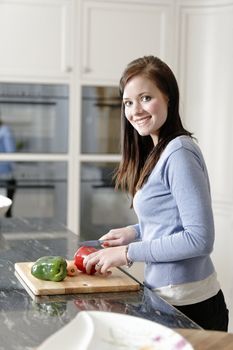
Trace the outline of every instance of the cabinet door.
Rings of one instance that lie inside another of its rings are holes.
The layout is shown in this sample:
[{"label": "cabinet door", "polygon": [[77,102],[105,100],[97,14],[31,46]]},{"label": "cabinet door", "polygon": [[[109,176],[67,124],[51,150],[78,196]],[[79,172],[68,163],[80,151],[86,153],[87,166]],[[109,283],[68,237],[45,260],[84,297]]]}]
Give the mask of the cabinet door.
[{"label": "cabinet door", "polygon": [[171,7],[167,1],[164,5],[149,2],[143,1],[135,3],[129,2],[120,3],[116,1],[96,1],[82,0],[82,16],[83,20],[82,29],[82,76],[84,80],[93,81],[100,80],[106,82],[117,82],[125,65],[130,61],[138,57],[151,54],[156,55],[167,61],[170,56],[168,51],[172,49],[171,44],[171,34],[172,30],[171,17]]},{"label": "cabinet door", "polygon": [[0,79],[8,78],[16,80],[18,78],[30,78],[41,77],[47,79],[64,77],[68,76],[71,64],[71,11],[71,2],[67,0],[22,0],[10,0],[8,1],[0,0],[0,46],[1,50],[0,59]]}]

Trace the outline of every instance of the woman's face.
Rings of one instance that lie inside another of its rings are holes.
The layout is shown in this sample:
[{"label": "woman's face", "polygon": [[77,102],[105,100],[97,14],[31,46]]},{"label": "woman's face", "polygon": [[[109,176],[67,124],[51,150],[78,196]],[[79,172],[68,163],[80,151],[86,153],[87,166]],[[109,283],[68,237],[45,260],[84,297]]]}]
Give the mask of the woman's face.
[{"label": "woman's face", "polygon": [[125,115],[128,120],[141,136],[151,135],[154,145],[156,145],[158,141],[159,130],[165,122],[167,118],[168,106],[168,99],[158,88],[152,81],[148,79],[143,76],[138,75],[130,79],[126,85],[124,89],[123,97],[123,101],[125,110]]}]

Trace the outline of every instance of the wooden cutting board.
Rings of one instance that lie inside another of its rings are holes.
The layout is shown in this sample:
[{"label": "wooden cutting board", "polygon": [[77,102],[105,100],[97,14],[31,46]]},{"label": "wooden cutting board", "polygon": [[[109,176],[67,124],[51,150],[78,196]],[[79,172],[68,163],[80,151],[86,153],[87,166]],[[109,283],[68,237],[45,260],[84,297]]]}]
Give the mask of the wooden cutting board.
[{"label": "wooden cutting board", "polygon": [[77,276],[70,277],[68,276],[62,281],[59,282],[45,281],[35,278],[31,273],[31,267],[33,264],[33,262],[20,262],[15,264],[15,269],[18,275],[29,288],[35,295],[47,295],[64,294],[87,293],[112,292],[129,291],[134,291],[139,290],[140,286],[135,280],[120,270],[116,268],[111,268],[112,274],[106,277],[97,274],[93,275],[89,275],[81,272],[78,272]]}]

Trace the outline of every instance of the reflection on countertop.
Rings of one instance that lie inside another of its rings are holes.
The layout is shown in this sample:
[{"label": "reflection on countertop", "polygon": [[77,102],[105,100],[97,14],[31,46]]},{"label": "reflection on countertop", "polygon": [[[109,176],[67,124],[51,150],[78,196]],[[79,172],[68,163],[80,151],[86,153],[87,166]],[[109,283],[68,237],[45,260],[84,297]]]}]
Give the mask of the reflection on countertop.
[{"label": "reflection on countertop", "polygon": [[1,324],[0,331],[0,350],[6,349],[31,350],[40,344],[43,340],[73,319],[81,310],[96,310],[123,313],[148,319],[172,328],[199,328],[198,326],[147,288],[142,285],[138,292],[124,292],[58,295],[37,297],[20,283],[15,273],[14,266],[15,262],[33,261],[43,255],[61,255],[69,259],[73,257],[78,245],[79,237],[68,230],[65,226],[50,219],[23,219],[15,218],[9,219],[3,218],[0,222],[0,320]]}]

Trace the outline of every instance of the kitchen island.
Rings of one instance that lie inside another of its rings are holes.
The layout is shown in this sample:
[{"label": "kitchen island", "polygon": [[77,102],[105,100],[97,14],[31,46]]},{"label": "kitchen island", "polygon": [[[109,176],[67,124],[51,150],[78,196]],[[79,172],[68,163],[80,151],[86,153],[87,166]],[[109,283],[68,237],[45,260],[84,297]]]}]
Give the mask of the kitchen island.
[{"label": "kitchen island", "polygon": [[60,255],[71,260],[78,246],[79,237],[68,230],[65,226],[50,219],[40,219],[0,218],[0,331],[0,350],[22,350],[33,350],[48,337],[70,321],[82,310],[97,310],[114,312],[136,316],[157,322],[171,328],[178,328],[201,329],[197,325],[142,284],[139,291],[95,293],[42,296],[36,296],[20,282],[15,273],[15,263],[36,261],[40,256],[51,255]]}]

